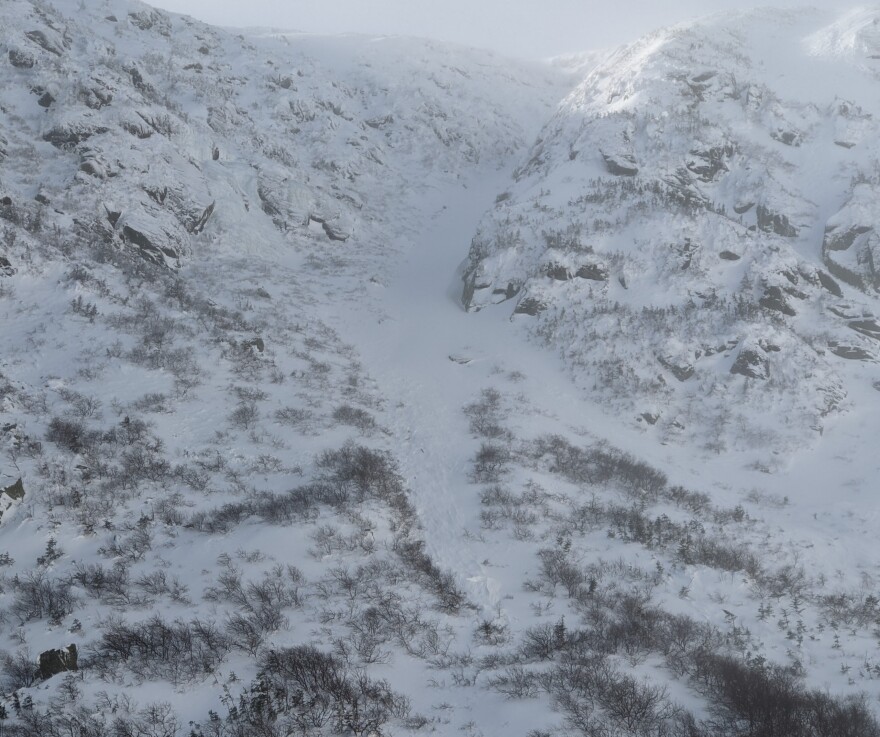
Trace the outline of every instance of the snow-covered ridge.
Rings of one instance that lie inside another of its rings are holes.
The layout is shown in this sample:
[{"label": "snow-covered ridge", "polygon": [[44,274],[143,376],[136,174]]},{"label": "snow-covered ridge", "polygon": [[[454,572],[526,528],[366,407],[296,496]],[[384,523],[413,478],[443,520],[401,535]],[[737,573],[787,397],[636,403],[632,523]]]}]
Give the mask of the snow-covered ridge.
[{"label": "snow-covered ridge", "polygon": [[[518,312],[535,314],[535,332],[566,355],[581,386],[618,405],[663,438],[712,436],[712,446],[796,446],[804,437],[820,433],[827,419],[860,399],[867,368],[877,357],[876,341],[857,329],[856,318],[874,320],[877,288],[875,218],[867,212],[877,159],[875,73],[863,55],[843,52],[869,43],[878,10],[855,11],[836,22],[827,13],[758,11],[718,16],[660,31],[616,52],[590,72],[561,105],[473,241],[463,300],[471,310],[516,296]],[[787,419],[776,427],[762,416],[769,408]]]},{"label": "snow-covered ridge", "polygon": [[[77,219],[93,218],[116,240],[168,265],[220,233],[246,250],[270,246],[250,242],[247,223],[259,212],[305,234],[310,222],[322,225],[328,237],[342,242],[362,230],[362,242],[371,240],[371,209],[384,208],[402,182],[412,183],[414,170],[448,175],[466,162],[491,168],[524,142],[522,122],[539,116],[556,97],[564,76],[541,67],[514,64],[485,52],[448,48],[424,40],[355,38],[333,40],[259,32],[246,36],[224,32],[138,4],[57,2],[53,3],[4,2],[3,128],[13,160],[29,156],[30,167],[7,166],[2,188],[18,207],[29,207],[37,194],[55,205],[64,197],[75,198]],[[524,89],[522,107],[514,117],[508,110],[509,87]],[[482,125],[472,125],[475,112]]]}]

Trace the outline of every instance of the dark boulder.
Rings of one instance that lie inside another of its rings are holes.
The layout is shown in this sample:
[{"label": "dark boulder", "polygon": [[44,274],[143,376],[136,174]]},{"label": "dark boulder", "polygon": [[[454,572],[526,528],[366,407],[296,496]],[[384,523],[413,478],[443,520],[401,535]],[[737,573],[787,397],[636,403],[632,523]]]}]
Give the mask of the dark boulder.
[{"label": "dark boulder", "polygon": [[683,382],[687,380],[693,376],[695,371],[694,365],[687,361],[670,357],[658,356],[657,359],[662,366],[672,373],[678,381]]},{"label": "dark boulder", "polygon": [[838,283],[828,274],[823,271],[819,270],[817,274],[818,279],[822,287],[832,294],[837,297],[842,297],[842,291]]},{"label": "dark boulder", "polygon": [[64,53],[63,45],[53,39],[44,31],[39,29],[31,31],[25,33],[25,36],[30,40],[35,43],[48,52],[60,56]]},{"label": "dark boulder", "polygon": [[823,247],[826,251],[847,250],[855,243],[859,236],[866,234],[873,230],[872,226],[857,225],[846,229],[838,228],[826,228],[823,241]]},{"label": "dark boulder", "polygon": [[781,129],[778,129],[770,134],[772,138],[786,145],[794,147],[798,147],[801,145],[803,138],[801,133],[797,131]]},{"label": "dark boulder", "polygon": [[13,49],[8,52],[9,62],[16,68],[29,69],[35,66],[36,61],[33,55],[28,52],[14,49]]},{"label": "dark boulder", "polygon": [[580,267],[574,275],[579,278],[597,281],[607,281],[609,276],[609,272],[604,266],[597,264],[587,264]]},{"label": "dark boulder", "polygon": [[134,245],[139,249],[144,258],[158,264],[163,264],[166,256],[173,259],[178,259],[179,255],[178,251],[172,247],[155,244],[148,235],[128,225],[124,225],[122,231],[122,236],[125,241]]},{"label": "dark boulder", "polygon": [[763,205],[758,205],[757,210],[757,224],[759,229],[765,232],[771,232],[784,237],[796,237],[798,233],[797,229],[792,226],[786,216],[772,211]]},{"label": "dark boulder", "polygon": [[632,154],[612,155],[601,152],[607,171],[611,174],[617,176],[636,176],[640,171]]},{"label": "dark boulder", "polygon": [[15,268],[12,266],[10,261],[4,256],[0,256],[0,276],[13,276],[16,272]]},{"label": "dark boulder", "polygon": [[875,357],[871,353],[862,347],[836,343],[836,342],[829,344],[830,351],[839,357],[851,360],[871,360]]},{"label": "dark boulder", "polygon": [[546,265],[545,269],[547,276],[556,281],[567,281],[572,277],[566,266],[554,263]]},{"label": "dark boulder", "polygon": [[789,316],[793,316],[797,313],[788,303],[783,292],[779,287],[772,286],[767,288],[763,297],[759,300],[759,304],[764,308],[769,310],[776,311]]},{"label": "dark boulder", "polygon": [[95,135],[105,133],[110,129],[103,126],[92,127],[85,125],[76,125],[72,126],[62,126],[53,128],[43,136],[43,140],[48,142],[57,148],[64,150],[71,150],[84,141]]},{"label": "dark boulder", "polygon": [[188,231],[194,234],[198,234],[203,231],[209,219],[213,213],[216,203],[216,201],[210,204],[201,214]]},{"label": "dark boulder", "polygon": [[848,326],[853,330],[861,334],[876,340],[880,340],[880,323],[876,320],[864,319],[866,320],[856,320],[849,323]]},{"label": "dark boulder", "polygon": [[725,250],[719,253],[719,257],[723,260],[730,261],[738,261],[741,257],[737,254],[729,250]]},{"label": "dark boulder", "polygon": [[0,490],[0,494],[5,495],[14,500],[20,500],[24,498],[25,492],[22,479],[20,477],[16,482],[9,486]]},{"label": "dark boulder", "polygon": [[538,299],[530,297],[524,297],[517,305],[514,311],[514,314],[523,314],[531,316],[537,316],[538,314],[546,309],[546,305]]},{"label": "dark boulder", "polygon": [[503,296],[505,300],[510,299],[518,294],[521,286],[513,282],[509,282],[505,288],[497,288],[492,291],[493,295]]},{"label": "dark boulder", "polygon": [[39,675],[42,680],[46,680],[60,673],[78,670],[78,652],[75,644],[71,644],[65,649],[57,649],[45,651],[39,655]]},{"label": "dark boulder", "polygon": [[740,352],[730,370],[730,374],[736,374],[755,379],[766,380],[769,378],[769,363],[763,352],[756,348],[743,348]]},{"label": "dark boulder", "polygon": [[719,175],[729,170],[725,162],[733,153],[733,146],[728,145],[713,147],[703,150],[694,150],[690,151],[691,156],[696,157],[686,163],[686,168],[699,179],[706,183],[715,181]]}]

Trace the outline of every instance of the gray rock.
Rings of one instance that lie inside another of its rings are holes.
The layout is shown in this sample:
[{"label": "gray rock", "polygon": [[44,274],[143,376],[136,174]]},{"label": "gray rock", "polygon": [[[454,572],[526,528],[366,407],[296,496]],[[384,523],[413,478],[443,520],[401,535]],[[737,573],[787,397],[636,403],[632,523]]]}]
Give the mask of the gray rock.
[{"label": "gray rock", "polygon": [[214,201],[205,209],[190,229],[191,233],[197,234],[201,233],[204,229],[210,216],[213,214],[216,203],[216,201]]},{"label": "gray rock", "polygon": [[0,276],[10,276],[15,275],[16,271],[9,260],[4,256],[0,256]]},{"label": "gray rock", "polygon": [[14,500],[19,500],[24,498],[25,492],[22,479],[20,477],[15,483],[1,490],[0,489],[0,494],[5,495]]},{"label": "gray rock", "polygon": [[149,237],[144,233],[128,225],[123,226],[122,235],[125,241],[134,245],[140,250],[142,255],[148,260],[161,265],[165,263],[163,255],[174,259],[178,259],[180,255],[178,251],[172,247],[153,243]]},{"label": "gray rock", "polygon": [[60,56],[64,53],[63,45],[53,39],[43,30],[39,29],[27,32],[26,31],[25,36],[32,41],[48,52]]},{"label": "gray rock", "polygon": [[147,31],[154,30],[160,34],[166,36],[170,36],[172,28],[169,18],[156,10],[148,9],[137,12],[129,12],[128,16],[130,21],[134,26],[143,31]]},{"label": "gray rock", "polygon": [[42,680],[46,680],[60,673],[78,670],[78,652],[75,644],[71,644],[65,649],[57,649],[45,651],[39,655],[39,675]]},{"label": "gray rock", "polygon": [[862,347],[842,344],[834,342],[828,345],[832,353],[842,358],[853,360],[871,360],[874,358],[872,354]]},{"label": "gray rock", "polygon": [[547,276],[556,281],[567,281],[571,279],[571,275],[566,267],[555,263],[551,263],[546,266],[545,269]]},{"label": "gray rock", "polygon": [[778,129],[770,134],[772,138],[786,145],[794,147],[799,147],[802,142],[802,134],[798,131]]},{"label": "gray rock", "polygon": [[597,281],[607,281],[609,276],[608,269],[601,265],[597,264],[587,264],[580,267],[574,275],[579,278]]},{"label": "gray rock", "polygon": [[874,339],[880,341],[880,323],[876,320],[858,320],[848,323],[849,328],[861,334]]},{"label": "gray rock", "polygon": [[82,125],[58,126],[43,135],[43,139],[56,147],[63,150],[71,150],[84,141],[95,135],[102,134],[108,132],[109,128],[102,126],[89,126],[84,124]]},{"label": "gray rock", "polygon": [[608,172],[613,175],[618,176],[635,176],[640,172],[634,157],[630,154],[620,154],[612,155],[601,152]]},{"label": "gray rock", "polygon": [[695,157],[686,164],[686,168],[705,183],[714,182],[720,174],[729,170],[725,160],[733,154],[733,146],[727,145],[714,147],[703,150],[691,150],[690,154]]},{"label": "gray rock", "polygon": [[822,287],[832,294],[837,297],[842,297],[842,291],[838,283],[828,274],[818,269],[817,276]]},{"label": "gray rock", "polygon": [[264,341],[260,336],[255,338],[247,341],[242,342],[242,348],[246,350],[250,350],[254,349],[259,352],[263,353],[265,349],[265,345]]},{"label": "gray rock", "polygon": [[525,297],[519,302],[514,310],[514,314],[523,314],[531,316],[536,316],[546,309],[546,305],[538,299],[530,297]]},{"label": "gray rock", "polygon": [[792,226],[786,216],[772,211],[763,205],[758,205],[757,212],[757,224],[759,229],[765,232],[771,232],[784,237],[796,237],[798,233],[797,229]]},{"label": "gray rock", "polygon": [[755,379],[766,380],[769,378],[769,363],[766,357],[760,350],[753,348],[743,348],[740,352],[730,370],[730,374],[736,374]]},{"label": "gray rock", "polygon": [[871,226],[857,225],[846,229],[836,228],[826,228],[823,241],[823,248],[828,251],[838,251],[849,250],[859,237],[874,230]]},{"label": "gray rock", "polygon": [[34,67],[36,62],[35,57],[31,54],[29,52],[15,49],[11,49],[8,53],[10,63],[16,68],[29,69]]},{"label": "gray rock", "polygon": [[662,366],[672,373],[678,381],[683,382],[687,380],[693,376],[695,371],[694,365],[686,361],[670,357],[658,356],[657,359]]},{"label": "gray rock", "polygon": [[738,261],[741,257],[737,254],[729,250],[725,250],[719,253],[719,257],[723,260],[732,261]]},{"label": "gray rock", "polygon": [[766,309],[776,311],[789,316],[797,315],[795,311],[786,300],[783,291],[778,287],[772,286],[767,288],[763,297],[759,300],[759,304]]}]

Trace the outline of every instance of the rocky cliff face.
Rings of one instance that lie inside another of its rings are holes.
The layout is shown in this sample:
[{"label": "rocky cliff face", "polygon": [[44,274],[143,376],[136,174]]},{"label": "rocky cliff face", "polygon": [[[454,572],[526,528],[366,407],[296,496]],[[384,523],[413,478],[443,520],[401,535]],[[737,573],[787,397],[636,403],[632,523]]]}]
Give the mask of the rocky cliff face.
[{"label": "rocky cliff face", "polygon": [[[466,166],[497,166],[513,151],[526,145],[523,120],[540,117],[564,90],[565,75],[537,65],[514,65],[491,54],[405,39],[327,41],[280,33],[234,35],[132,2],[90,3],[11,0],[3,4],[4,31],[0,79],[4,92],[0,118],[0,160],[5,160],[0,188],[0,218],[53,234],[57,242],[79,239],[113,252],[129,252],[171,269],[205,247],[245,251],[323,239],[360,248],[380,235],[379,212],[393,211],[404,190],[434,174],[445,177]],[[279,231],[274,243],[256,242],[253,235],[267,218]],[[525,116],[509,114],[510,89],[523,90]],[[0,269],[11,269],[12,255],[3,253]]]},{"label": "rocky cliff face", "polygon": [[[832,24],[821,14],[754,12],[659,32],[617,52],[591,72],[561,105],[474,238],[464,279],[463,300],[469,311],[512,299],[540,339],[563,354],[582,388],[638,417],[647,411],[660,417],[655,430],[663,437],[712,437],[711,444],[790,444],[821,430],[826,417],[846,409],[848,389],[866,379],[853,362],[876,360],[877,341],[852,329],[854,319],[877,313],[875,170],[880,149],[870,131],[880,110],[872,91],[878,78],[876,13],[857,11]],[[788,418],[775,433],[754,421],[754,411],[775,411]]]}]

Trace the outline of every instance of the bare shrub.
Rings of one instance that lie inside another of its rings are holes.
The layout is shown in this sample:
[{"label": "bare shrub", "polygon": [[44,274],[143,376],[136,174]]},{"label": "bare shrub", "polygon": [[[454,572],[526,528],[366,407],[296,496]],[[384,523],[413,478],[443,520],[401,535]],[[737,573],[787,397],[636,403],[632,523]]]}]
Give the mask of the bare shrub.
[{"label": "bare shrub", "polygon": [[342,424],[355,427],[365,434],[376,430],[376,421],[368,411],[345,404],[340,406],[335,409],[332,415],[333,419]]},{"label": "bare shrub", "polygon": [[373,681],[360,671],[349,671],[340,659],[308,645],[269,651],[261,660],[260,680],[265,683],[272,700],[272,708],[288,723],[297,730],[308,731],[328,726],[339,732],[349,731],[356,735],[380,734],[384,724],[394,717],[401,718],[407,715],[409,708],[406,699],[394,693],[385,681]]},{"label": "bare shrub", "polygon": [[178,684],[211,674],[226,656],[230,646],[228,638],[212,622],[195,619],[188,622],[179,619],[169,623],[156,614],[144,622],[128,624],[118,619],[110,619],[101,624],[101,639],[92,646],[93,656],[90,661],[99,672],[108,672],[115,664],[124,663],[128,670],[143,678],[163,678]]},{"label": "bare shrub", "polygon": [[474,481],[482,483],[497,482],[504,473],[510,460],[510,451],[504,446],[498,444],[483,442],[474,459],[473,475]]},{"label": "bare shrub", "polygon": [[259,410],[256,404],[251,401],[242,401],[230,415],[229,419],[232,426],[238,429],[246,430],[254,427],[259,420],[260,416]]},{"label": "bare shrub", "polygon": [[503,427],[501,423],[505,417],[501,404],[501,393],[491,387],[481,392],[481,398],[477,401],[464,406],[464,413],[469,418],[471,432],[476,435],[487,438],[501,438],[510,434]]},{"label": "bare shrub", "polygon": [[50,578],[44,569],[26,572],[22,577],[13,579],[13,589],[16,596],[9,610],[22,624],[31,620],[47,618],[54,622],[59,622],[72,612],[76,604],[76,600],[72,593],[68,582]]}]

